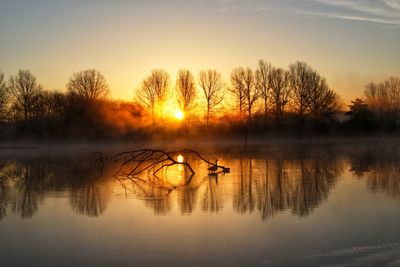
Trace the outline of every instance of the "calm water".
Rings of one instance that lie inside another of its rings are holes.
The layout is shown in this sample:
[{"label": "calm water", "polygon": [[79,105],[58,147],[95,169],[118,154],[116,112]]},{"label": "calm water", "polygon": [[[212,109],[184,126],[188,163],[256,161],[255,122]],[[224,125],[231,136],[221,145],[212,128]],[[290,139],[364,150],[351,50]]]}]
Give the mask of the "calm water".
[{"label": "calm water", "polygon": [[103,151],[104,165],[88,151],[64,152],[60,148],[56,152],[39,149],[15,150],[0,149],[0,266],[322,266],[400,266],[400,143],[375,143],[351,145],[345,144],[306,145],[288,144],[259,146],[244,152],[233,146],[201,152],[210,162],[219,159],[219,164],[230,167],[232,172],[214,177],[207,176],[207,165],[194,156],[185,155],[184,161],[190,163],[196,173],[187,185],[190,174],[185,166],[172,166],[155,178],[151,174],[129,179],[123,176],[114,176],[121,162],[111,160],[110,156],[118,151]]}]

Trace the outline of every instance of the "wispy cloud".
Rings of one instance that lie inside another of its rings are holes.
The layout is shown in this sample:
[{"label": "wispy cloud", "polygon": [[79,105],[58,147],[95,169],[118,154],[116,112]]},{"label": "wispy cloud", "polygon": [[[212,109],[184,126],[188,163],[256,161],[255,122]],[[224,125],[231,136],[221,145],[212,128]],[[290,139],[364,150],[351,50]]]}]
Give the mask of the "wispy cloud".
[{"label": "wispy cloud", "polygon": [[232,9],[236,6],[236,0],[218,0],[218,10],[223,12],[228,11]]},{"label": "wispy cloud", "polygon": [[232,11],[251,12],[255,12],[269,10],[288,12],[293,12],[309,16],[318,16],[324,18],[345,20],[379,24],[384,25],[400,26],[400,0],[240,0],[203,0],[203,2],[213,3],[216,10],[227,13]]},{"label": "wispy cloud", "polygon": [[400,26],[400,21],[390,20],[382,18],[371,17],[365,16],[345,15],[337,13],[316,12],[306,11],[302,10],[298,10],[297,13],[314,16],[330,18],[337,19],[354,21],[365,22],[375,23],[379,24],[395,26]]},{"label": "wispy cloud", "polygon": [[330,18],[366,22],[396,26],[400,26],[400,0],[310,0],[311,5],[306,8],[300,9],[298,11],[299,13]]},{"label": "wispy cloud", "polygon": [[400,11],[400,1],[398,0],[384,0],[385,4],[394,9]]}]

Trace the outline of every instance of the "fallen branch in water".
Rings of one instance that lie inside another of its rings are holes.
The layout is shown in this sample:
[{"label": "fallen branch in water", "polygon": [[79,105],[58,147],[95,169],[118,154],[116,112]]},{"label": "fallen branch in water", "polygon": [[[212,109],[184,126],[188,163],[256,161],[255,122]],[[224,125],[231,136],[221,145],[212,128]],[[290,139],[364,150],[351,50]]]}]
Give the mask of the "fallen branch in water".
[{"label": "fallen branch in water", "polygon": [[[203,161],[218,168],[221,168],[223,173],[229,172],[229,168],[222,166],[216,165],[206,159],[196,151],[188,149],[173,151],[166,151],[159,149],[139,149],[137,150],[127,151],[119,153],[110,158],[116,162],[121,161],[121,164],[115,175],[116,176],[136,177],[141,174],[147,171],[149,173],[158,178],[157,174],[165,168],[176,165],[184,165],[191,173],[187,183],[188,184],[195,173],[191,165],[186,161],[178,161],[177,158],[180,155],[192,155],[196,156]],[[122,172],[126,167],[130,167],[129,172]]]}]

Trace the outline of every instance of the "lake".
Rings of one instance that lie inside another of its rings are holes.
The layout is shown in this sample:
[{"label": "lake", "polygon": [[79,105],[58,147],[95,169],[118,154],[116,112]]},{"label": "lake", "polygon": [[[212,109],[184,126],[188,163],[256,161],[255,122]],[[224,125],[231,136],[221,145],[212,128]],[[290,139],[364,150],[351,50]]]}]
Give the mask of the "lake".
[{"label": "lake", "polygon": [[129,161],[129,154],[111,158],[120,151],[138,149],[135,145],[96,147],[82,147],[78,150],[60,147],[0,148],[0,266],[400,266],[400,141],[356,142],[286,143],[250,145],[247,149],[233,145],[194,147],[205,159],[230,168],[230,172],[208,175],[208,164],[193,154],[178,153],[177,161],[190,164],[196,174],[192,175],[187,166],[178,164],[163,168],[155,177],[150,169],[132,177],[126,175],[133,170],[136,163]]}]

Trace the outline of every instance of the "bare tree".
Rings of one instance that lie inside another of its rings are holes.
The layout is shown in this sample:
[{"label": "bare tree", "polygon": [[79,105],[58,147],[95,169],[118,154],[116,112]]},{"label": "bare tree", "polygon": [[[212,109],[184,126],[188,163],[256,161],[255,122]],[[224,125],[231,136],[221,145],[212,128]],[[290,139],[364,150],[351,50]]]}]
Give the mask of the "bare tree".
[{"label": "bare tree", "polygon": [[249,68],[245,69],[241,67],[233,70],[231,74],[231,81],[233,86],[231,90],[236,96],[238,101],[240,114],[241,116],[243,110],[247,111],[248,122],[251,122],[252,118],[252,109],[255,102],[259,96],[255,81],[255,77],[253,71]]},{"label": "bare tree", "polygon": [[33,110],[34,102],[37,98],[38,93],[41,91],[41,86],[36,83],[36,77],[32,75],[30,71],[26,70],[20,70],[16,76],[11,76],[9,80],[9,89],[12,95],[13,99],[14,108],[23,112],[23,116],[25,120],[30,118]]},{"label": "bare tree", "polygon": [[44,90],[37,94],[33,105],[32,112],[32,117],[40,118],[48,120],[53,117],[62,117],[66,109],[66,96],[60,92]]},{"label": "bare tree", "polygon": [[181,108],[185,113],[191,113],[189,112],[193,110],[195,104],[196,92],[196,86],[194,77],[190,71],[188,70],[179,70],[177,77],[176,84],[176,89],[178,97],[178,101]]},{"label": "bare tree", "polygon": [[73,74],[73,76],[71,77],[67,86],[69,92],[77,95],[83,99],[83,100],[91,102],[99,98],[108,96],[109,91],[109,87],[104,76],[98,71],[94,69],[90,69],[82,71]]},{"label": "bare tree", "polygon": [[9,94],[5,80],[4,74],[1,71],[0,73],[0,122],[5,117],[9,100]]},{"label": "bare tree", "polygon": [[271,86],[271,75],[272,65],[268,63],[267,64],[264,60],[260,60],[258,64],[258,67],[256,71],[255,70],[256,89],[259,93],[259,95],[263,102],[264,115],[264,119],[266,123],[267,122],[268,110],[268,103],[270,94]]},{"label": "bare tree", "polygon": [[204,94],[204,98],[206,107],[206,120],[208,126],[210,117],[210,116],[217,106],[220,105],[224,98],[224,94],[225,86],[221,75],[216,70],[212,70],[208,69],[210,70],[201,71],[199,75],[199,84]]},{"label": "bare tree", "polygon": [[294,108],[300,116],[304,116],[307,111],[309,105],[310,97],[310,92],[312,85],[312,81],[314,73],[315,74],[313,70],[304,62],[297,62],[289,66],[290,76],[290,85],[292,88],[292,92],[293,92],[292,96]]},{"label": "bare tree", "polygon": [[257,88],[255,85],[255,77],[253,71],[249,68],[247,68],[243,74],[243,79],[245,87],[244,94],[245,102],[246,106],[246,110],[248,114],[248,122],[251,123],[252,121],[252,112],[253,106],[257,99],[258,99],[259,95]]},{"label": "bare tree", "polygon": [[384,86],[387,91],[388,99],[390,103],[389,104],[390,111],[394,113],[396,115],[398,115],[400,111],[400,78],[396,77],[391,77],[385,81],[384,82]]},{"label": "bare tree", "polygon": [[156,69],[151,71],[151,75],[144,79],[140,88],[137,93],[137,97],[147,108],[151,112],[152,116],[153,122],[155,121],[155,114],[156,106],[165,100],[166,95],[167,97],[169,82],[169,74],[161,69]]},{"label": "bare tree", "polygon": [[314,119],[316,119],[321,116],[325,114],[334,112],[340,109],[340,98],[337,93],[330,89],[327,84],[326,79],[321,77],[318,73],[314,72],[310,83],[309,104],[310,112]]},{"label": "bare tree", "polygon": [[273,68],[271,71],[271,101],[274,107],[275,117],[276,121],[279,123],[282,119],[285,108],[290,99],[291,91],[289,84],[289,76],[290,76],[289,72],[284,70],[280,68]]},{"label": "bare tree", "polygon": [[385,112],[386,112],[389,105],[389,103],[388,94],[386,89],[384,83],[379,83],[379,84],[372,82],[365,86],[364,95],[367,103],[378,116],[381,121],[383,120]]},{"label": "bare tree", "polygon": [[385,119],[393,120],[397,120],[396,118],[400,110],[400,78],[391,77],[383,82],[377,83],[371,82],[365,86],[364,94],[366,102],[371,108],[382,123]]},{"label": "bare tree", "polygon": [[244,90],[245,86],[243,82],[243,77],[242,73],[246,72],[245,71],[244,68],[240,67],[239,68],[235,68],[231,73],[231,81],[232,87],[230,88],[230,92],[235,96],[239,110],[239,116],[241,120],[242,116],[242,115],[244,103]]}]

